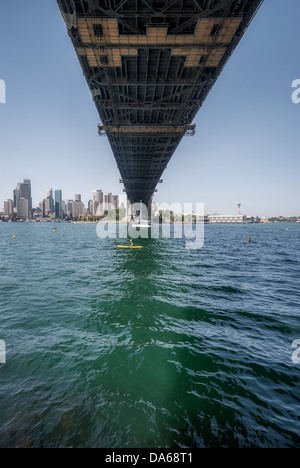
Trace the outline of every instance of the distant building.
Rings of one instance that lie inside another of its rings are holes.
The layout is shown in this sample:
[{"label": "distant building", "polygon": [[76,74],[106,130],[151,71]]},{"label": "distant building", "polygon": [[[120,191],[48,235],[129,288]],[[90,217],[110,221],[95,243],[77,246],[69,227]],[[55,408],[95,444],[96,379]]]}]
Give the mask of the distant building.
[{"label": "distant building", "polygon": [[12,219],[13,218],[14,210],[14,204],[13,200],[9,199],[9,200],[4,201],[4,216],[8,218],[8,219]]},{"label": "distant building", "polygon": [[43,200],[43,201],[39,203],[39,207],[40,211],[42,217],[45,217],[45,200]]},{"label": "distant building", "polygon": [[30,217],[32,207],[31,186],[31,181],[28,179],[24,179],[23,183],[19,183],[13,193],[13,197],[14,207],[18,208],[17,207],[17,203],[19,199],[24,199],[28,200],[28,213],[26,217]]},{"label": "distant building", "polygon": [[111,203],[117,211],[118,208],[119,210],[119,196],[117,195],[112,195],[111,198]]},{"label": "distant building", "polygon": [[94,190],[93,193],[93,216],[99,216],[103,214],[103,192],[100,190]]},{"label": "distant building", "polygon": [[[31,187],[31,181],[28,179],[24,179],[23,184],[23,189],[24,189],[27,196],[24,196],[24,198],[27,198],[29,203],[29,211],[33,210],[32,209],[32,204]],[[21,192],[21,196],[23,195]]]},{"label": "distant building", "polygon": [[88,214],[89,216],[93,216],[94,212],[93,214],[93,200],[89,200],[88,203]]},{"label": "distant building", "polygon": [[67,200],[65,204],[65,215],[68,217],[72,218],[73,216],[73,205],[74,201],[72,200]]},{"label": "distant building", "polygon": [[29,203],[28,199],[24,198],[19,198],[21,199],[17,199],[17,218],[20,219],[26,220],[29,216]]},{"label": "distant building", "polygon": [[212,224],[221,223],[242,223],[246,222],[246,217],[243,215],[208,215],[207,220],[208,218],[208,222]]},{"label": "distant building", "polygon": [[32,209],[32,218],[38,219],[39,218],[43,216],[43,215],[42,211],[40,207],[37,207]]},{"label": "distant building", "polygon": [[105,211],[108,211],[110,208],[110,206],[112,202],[112,193],[106,193],[105,196],[104,201],[105,207]]},{"label": "distant building", "polygon": [[48,196],[45,200],[45,215],[48,216],[53,213],[54,213],[55,209],[55,202],[52,196]]},{"label": "distant building", "polygon": [[56,190],[55,193],[55,217],[58,219],[62,219],[63,217],[62,200],[62,190]]},{"label": "distant building", "polygon": [[50,198],[49,197],[53,198],[53,189],[51,188],[52,189],[47,190],[46,194],[46,198]]},{"label": "distant building", "polygon": [[84,215],[84,205],[81,200],[81,196],[79,195],[75,195],[75,200],[72,205],[73,205],[72,212],[72,216],[75,218],[80,217]]},{"label": "distant building", "polygon": [[49,189],[46,193],[46,199],[44,199],[39,205],[39,209],[40,207],[42,217],[47,217],[55,213],[55,201],[53,197],[53,189]]}]

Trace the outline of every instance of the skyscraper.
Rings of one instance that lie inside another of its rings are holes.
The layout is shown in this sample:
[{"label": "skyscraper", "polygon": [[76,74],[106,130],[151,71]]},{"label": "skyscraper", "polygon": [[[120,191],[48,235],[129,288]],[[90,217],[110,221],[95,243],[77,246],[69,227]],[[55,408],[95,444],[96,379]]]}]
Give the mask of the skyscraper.
[{"label": "skyscraper", "polygon": [[28,212],[26,218],[30,217],[32,208],[31,186],[31,181],[28,179],[24,179],[23,183],[19,183],[13,193],[14,205],[14,207],[17,207],[17,203],[19,199],[24,199],[28,200]]},{"label": "skyscraper", "polygon": [[39,203],[39,207],[41,214],[41,215],[44,219],[45,215],[45,200],[41,200],[43,201]]},{"label": "skyscraper", "polygon": [[53,197],[53,191],[52,189],[48,189],[46,193],[46,198],[44,201],[44,214],[47,216],[55,212],[55,203]]},{"label": "skyscraper", "polygon": [[73,217],[77,217],[75,218],[82,216],[84,213],[84,205],[81,200],[81,195],[77,194],[75,196],[75,200],[73,203]]},{"label": "skyscraper", "polygon": [[17,200],[17,218],[25,220],[28,218],[29,212],[29,204],[28,199],[24,198],[21,198]]},{"label": "skyscraper", "polygon": [[119,210],[119,196],[117,195],[112,195],[111,198],[111,203],[117,211],[118,208]]},{"label": "skyscraper", "polygon": [[46,198],[50,198],[49,197],[53,198],[53,190],[51,187],[48,191],[47,189],[46,196]]},{"label": "skyscraper", "polygon": [[88,203],[88,214],[91,216],[93,216],[94,212],[93,214],[93,200],[89,200]]},{"label": "skyscraper", "polygon": [[10,219],[14,218],[13,217],[13,208],[14,208],[13,204],[13,200],[9,200],[11,199],[4,201],[4,216],[5,216]]},{"label": "skyscraper", "polygon": [[103,212],[103,192],[100,190],[94,190],[93,193],[93,215],[96,216],[100,216]]},{"label": "skyscraper", "polygon": [[105,196],[105,211],[109,211],[110,207],[111,208],[110,206],[112,202],[112,193],[106,193]]},{"label": "skyscraper", "polygon": [[74,204],[73,200],[67,200],[65,206],[66,209],[65,214],[68,217],[73,217],[73,202]]},{"label": "skyscraper", "polygon": [[62,203],[62,190],[56,190],[55,193],[55,215],[57,219],[61,219],[63,218]]},{"label": "skyscraper", "polygon": [[[29,211],[30,213],[32,209],[32,205],[31,188],[31,181],[28,179],[24,179],[22,186],[25,193],[24,195],[21,190],[21,198],[27,198],[29,202]],[[26,196],[27,194],[28,196],[28,197]]]},{"label": "skyscraper", "polygon": [[16,188],[13,192],[13,200],[14,206],[16,209],[17,204],[17,200],[20,199],[20,184],[18,184]]}]

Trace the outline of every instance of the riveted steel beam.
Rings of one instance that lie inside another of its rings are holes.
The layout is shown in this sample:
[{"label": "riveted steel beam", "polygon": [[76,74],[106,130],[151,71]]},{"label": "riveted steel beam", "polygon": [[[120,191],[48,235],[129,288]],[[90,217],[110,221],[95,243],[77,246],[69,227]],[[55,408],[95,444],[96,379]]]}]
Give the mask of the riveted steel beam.
[{"label": "riveted steel beam", "polygon": [[117,163],[129,200],[133,202],[142,200],[147,204],[168,163],[185,135],[195,135],[193,120],[247,29],[263,0],[167,0],[163,2],[155,2],[151,0],[57,0],[69,34],[77,54],[100,118],[99,134],[107,136]]}]

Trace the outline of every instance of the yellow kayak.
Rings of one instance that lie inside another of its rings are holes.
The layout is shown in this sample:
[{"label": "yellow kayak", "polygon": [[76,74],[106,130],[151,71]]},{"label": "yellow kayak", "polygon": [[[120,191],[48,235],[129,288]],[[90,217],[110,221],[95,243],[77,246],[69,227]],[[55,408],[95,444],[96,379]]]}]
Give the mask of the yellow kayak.
[{"label": "yellow kayak", "polygon": [[124,246],[118,245],[118,248],[133,249],[142,249],[142,246]]}]

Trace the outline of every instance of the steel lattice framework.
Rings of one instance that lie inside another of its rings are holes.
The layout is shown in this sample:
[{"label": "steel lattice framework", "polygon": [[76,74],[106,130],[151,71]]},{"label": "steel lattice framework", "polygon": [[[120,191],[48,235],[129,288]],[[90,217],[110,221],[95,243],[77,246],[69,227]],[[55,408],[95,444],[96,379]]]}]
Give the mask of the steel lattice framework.
[{"label": "steel lattice framework", "polygon": [[193,135],[195,131],[193,120],[232,53],[238,44],[263,0],[57,0],[71,39],[77,54],[100,117],[99,135],[107,135],[118,166],[127,195],[131,203],[141,202],[148,204],[167,165],[184,135]]}]

